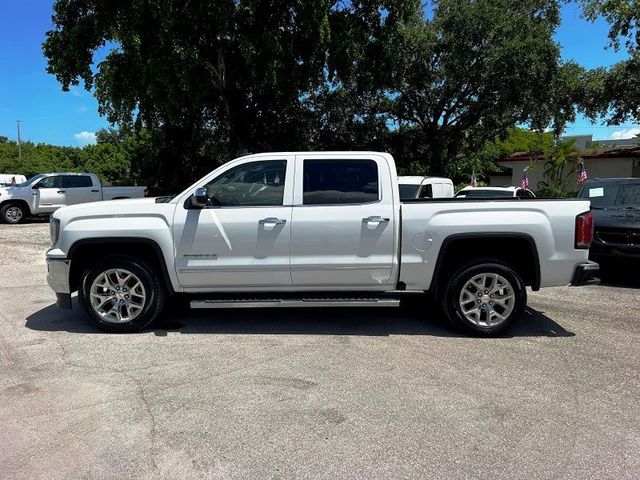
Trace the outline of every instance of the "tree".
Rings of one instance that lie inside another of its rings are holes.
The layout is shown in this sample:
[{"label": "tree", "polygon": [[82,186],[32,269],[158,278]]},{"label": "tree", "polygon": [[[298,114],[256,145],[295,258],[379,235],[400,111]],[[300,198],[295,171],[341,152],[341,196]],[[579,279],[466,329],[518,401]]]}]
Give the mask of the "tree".
[{"label": "tree", "polygon": [[[353,58],[379,65],[380,41],[387,31],[407,17],[418,14],[418,0],[368,0],[360,3],[325,0],[257,0],[185,2],[181,0],[135,0],[127,2],[109,0],[73,1],[57,0],[54,5],[54,29],[48,32],[44,47],[49,72],[55,75],[64,89],[82,82],[87,89],[94,89],[101,111],[111,122],[134,126],[136,130],[147,129],[157,147],[156,179],[168,188],[175,187],[175,180],[195,177],[237,154],[266,150],[293,149],[324,145],[319,137],[330,143],[344,143],[352,134],[346,130],[340,131],[341,141],[328,134],[337,127],[323,122],[322,115],[314,106],[333,104],[338,115],[345,108],[333,102],[335,90],[348,86],[349,95],[358,94],[350,90]],[[357,128],[364,123],[345,119],[344,126],[352,125]],[[95,66],[98,53],[105,58]]]},{"label": "tree", "polygon": [[473,171],[479,176],[492,172],[498,172],[504,170],[496,162],[515,153],[528,152],[532,158],[540,155],[547,156],[554,146],[554,133],[527,130],[522,128],[512,127],[503,138],[497,137],[488,141],[480,148],[451,162],[447,165],[446,174],[453,179],[455,184],[468,182]]},{"label": "tree", "polygon": [[585,15],[589,20],[594,21],[602,16],[610,25],[609,35],[610,46],[617,50],[621,48],[621,39],[629,52],[629,58],[614,65],[610,69],[598,68],[593,71],[585,88],[587,95],[584,102],[587,115],[593,119],[604,117],[609,125],[615,125],[629,121],[640,122],[640,0],[581,0]]},{"label": "tree", "polygon": [[547,159],[544,166],[544,180],[539,183],[538,187],[542,196],[555,198],[569,196],[575,196],[573,192],[569,192],[567,187],[569,179],[576,173],[577,167],[580,160],[575,139],[562,141],[558,140],[546,155]]},{"label": "tree", "polygon": [[616,49],[620,47],[620,40],[625,38],[625,44],[630,50],[637,49],[640,45],[640,0],[579,0],[583,6],[585,17],[593,22],[601,16],[610,24],[609,37],[612,46]]},{"label": "tree", "polygon": [[562,65],[553,35],[559,21],[558,0],[442,0],[425,4],[417,0],[366,0],[355,2],[324,0],[254,0],[185,2],[181,0],[56,0],[52,28],[43,46],[49,69],[65,89],[80,83],[95,92],[101,112],[126,131],[123,138],[142,149],[132,157],[131,174],[143,176],[145,182],[173,191],[239,153],[269,150],[376,148],[397,154],[401,171],[417,170],[434,174],[446,173],[448,164],[519,124],[541,128],[571,117],[574,95],[568,92],[576,77],[573,65]]},{"label": "tree", "polygon": [[[303,143],[299,122],[302,94],[322,84],[331,3],[327,0],[245,0],[241,2],[158,0],[137,0],[126,2],[108,0],[72,1],[57,0],[54,6],[54,30],[48,32],[44,47],[49,72],[55,75],[65,90],[83,80],[85,88],[95,90],[101,112],[112,122],[121,122],[161,132],[157,171],[172,170],[170,178],[197,175],[212,167],[212,159],[205,156],[207,150],[221,151],[230,155],[259,150],[292,146]],[[106,45],[108,49],[106,56],[93,71],[97,51]],[[211,142],[225,146],[209,148]]]},{"label": "tree", "polygon": [[538,129],[546,126],[553,120],[556,113],[552,107],[563,98],[560,91],[556,96],[549,94],[563,86],[557,81],[561,69],[558,46],[552,38],[559,21],[558,3],[550,0],[449,0],[435,3],[431,17],[421,18],[407,25],[387,44],[388,72],[387,90],[391,99],[390,113],[400,125],[415,125],[420,129],[428,160],[430,174],[445,174],[445,166],[467,148],[474,149],[497,136],[504,136],[513,125],[530,124]]}]

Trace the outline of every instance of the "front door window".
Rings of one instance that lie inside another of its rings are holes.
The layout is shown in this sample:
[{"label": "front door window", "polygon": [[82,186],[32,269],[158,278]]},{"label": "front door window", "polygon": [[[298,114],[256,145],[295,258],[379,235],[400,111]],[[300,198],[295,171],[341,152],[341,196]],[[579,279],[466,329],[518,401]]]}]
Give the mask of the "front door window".
[{"label": "front door window", "polygon": [[274,160],[246,163],[230,169],[204,186],[207,190],[209,198],[208,205],[212,207],[274,206],[283,204],[286,167],[286,160]]}]

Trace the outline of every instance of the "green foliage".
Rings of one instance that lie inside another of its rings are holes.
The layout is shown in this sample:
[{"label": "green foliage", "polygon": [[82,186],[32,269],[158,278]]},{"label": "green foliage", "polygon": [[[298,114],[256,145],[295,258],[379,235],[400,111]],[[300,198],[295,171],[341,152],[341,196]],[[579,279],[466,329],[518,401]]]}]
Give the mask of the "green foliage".
[{"label": "green foliage", "polygon": [[565,189],[560,188],[553,188],[542,185],[539,185],[535,193],[538,198],[576,198],[578,194],[578,191],[569,191]]},{"label": "green foliage", "polygon": [[526,152],[532,156],[547,155],[551,150],[554,143],[552,132],[540,132],[514,127],[507,130],[504,135],[485,142],[482,147],[474,151],[469,147],[470,153],[448,163],[444,173],[456,182],[466,183],[473,172],[480,176],[492,172],[498,172],[503,169],[496,162],[517,152]]},{"label": "green foliage", "polygon": [[550,102],[549,96],[560,68],[558,44],[552,38],[559,21],[558,3],[554,1],[536,0],[480,0],[476,1],[450,0],[435,3],[431,18],[420,18],[404,26],[388,46],[388,87],[392,93],[391,114],[401,124],[415,125],[420,128],[431,174],[446,173],[448,163],[489,140],[505,135],[515,124],[544,126],[553,121],[555,114],[551,105],[540,108]]},{"label": "green foliage", "polygon": [[611,46],[616,50],[620,49],[622,41],[629,52],[629,58],[614,65],[608,69],[598,68],[588,73],[583,89],[585,97],[580,100],[586,113],[593,120],[605,118],[608,125],[615,125],[626,122],[640,122],[640,0],[581,0],[586,18],[592,21],[603,18],[609,23],[610,29],[608,34]]},{"label": "green foliage", "polygon": [[29,177],[39,173],[72,171],[81,171],[95,173],[106,183],[126,183],[133,182],[136,176],[131,173],[132,154],[126,150],[126,143],[101,143],[80,148],[58,146],[25,142],[21,143],[21,158],[19,157],[17,143],[6,139],[0,139],[0,172],[7,173],[22,174]]},{"label": "green foliage", "polygon": [[620,62],[607,69],[600,68],[590,72],[590,80],[586,85],[587,96],[583,102],[585,113],[594,120],[602,117],[606,118],[608,125],[615,125],[627,122],[640,122],[640,50],[632,50],[628,60]]},{"label": "green foliage", "polygon": [[568,188],[569,179],[576,173],[580,160],[574,138],[566,141],[557,141],[547,155],[548,158],[544,165],[544,180],[538,183],[538,188],[544,193],[556,197],[561,197],[566,195]]},{"label": "green foliage", "polygon": [[616,49],[620,47],[620,40],[625,38],[625,45],[630,49],[638,48],[640,44],[640,0],[581,0],[585,15],[589,20],[594,21],[601,17],[605,19],[610,25],[609,38],[612,45]]}]

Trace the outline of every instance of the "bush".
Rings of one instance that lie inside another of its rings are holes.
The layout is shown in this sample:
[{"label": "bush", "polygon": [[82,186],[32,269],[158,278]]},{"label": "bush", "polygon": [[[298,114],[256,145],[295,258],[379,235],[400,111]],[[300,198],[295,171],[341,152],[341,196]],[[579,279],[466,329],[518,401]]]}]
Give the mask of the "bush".
[{"label": "bush", "polygon": [[576,198],[578,193],[579,192],[573,191],[569,192],[562,189],[543,186],[540,186],[535,193],[537,197],[542,198]]}]

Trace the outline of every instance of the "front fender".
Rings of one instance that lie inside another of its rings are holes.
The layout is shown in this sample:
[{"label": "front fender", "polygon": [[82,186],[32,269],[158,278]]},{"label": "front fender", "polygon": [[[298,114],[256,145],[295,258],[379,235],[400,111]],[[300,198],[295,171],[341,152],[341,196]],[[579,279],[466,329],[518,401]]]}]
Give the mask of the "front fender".
[{"label": "front fender", "polygon": [[181,291],[175,272],[174,263],[174,253],[171,229],[167,216],[158,214],[159,215],[96,216],[71,218],[63,225],[58,243],[47,254],[48,258],[72,258],[75,250],[81,246],[89,244],[110,243],[116,244],[135,243],[141,243],[148,244],[150,248],[154,248],[164,263],[165,271],[173,291]]}]

